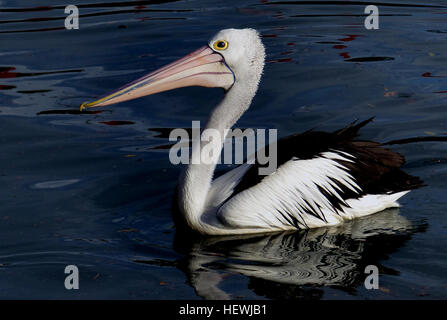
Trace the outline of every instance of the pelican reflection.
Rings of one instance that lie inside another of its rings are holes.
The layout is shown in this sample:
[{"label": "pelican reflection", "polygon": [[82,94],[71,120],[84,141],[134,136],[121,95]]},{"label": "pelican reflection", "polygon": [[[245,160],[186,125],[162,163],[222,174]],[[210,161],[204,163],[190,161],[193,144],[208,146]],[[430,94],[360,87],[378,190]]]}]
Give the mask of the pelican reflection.
[{"label": "pelican reflection", "polygon": [[355,293],[356,287],[363,284],[366,275],[364,271],[367,265],[377,265],[381,274],[399,275],[399,271],[382,266],[380,262],[401,247],[410,239],[413,233],[426,230],[426,224],[414,224],[399,214],[399,209],[390,209],[379,213],[336,226],[305,230],[297,232],[280,233],[252,236],[228,236],[192,239],[177,233],[174,243],[175,250],[185,256],[177,265],[186,275],[190,284],[196,291],[198,295],[206,299],[233,299],[232,293],[225,289],[225,279],[233,273],[249,277],[249,288],[258,295],[276,299],[311,298],[319,298],[323,295],[322,286],[330,286]]}]

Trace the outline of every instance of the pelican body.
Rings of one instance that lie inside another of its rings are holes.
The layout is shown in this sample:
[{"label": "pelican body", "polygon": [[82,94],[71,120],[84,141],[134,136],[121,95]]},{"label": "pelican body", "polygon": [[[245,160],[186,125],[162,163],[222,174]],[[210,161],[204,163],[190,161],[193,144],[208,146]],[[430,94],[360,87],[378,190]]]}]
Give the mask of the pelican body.
[{"label": "pelican body", "polygon": [[[405,159],[399,154],[383,147],[380,143],[356,139],[359,129],[368,123],[370,119],[330,133],[311,131],[277,140],[278,164],[277,170],[266,176],[259,175],[259,165],[256,161],[251,164],[245,163],[215,179],[213,177],[220,154],[216,154],[213,162],[187,165],[181,174],[176,194],[176,203],[179,214],[176,225],[206,235],[250,234],[319,227],[338,224],[355,218],[372,214],[398,205],[397,200],[411,190],[421,186],[422,181],[399,170]],[[177,88],[189,86],[220,87],[226,90],[225,97],[212,111],[204,129],[214,129],[220,133],[221,140],[211,141],[218,150],[222,150],[226,134],[249,107],[257,91],[263,70],[265,58],[265,50],[258,32],[253,29],[226,29],[217,33],[207,45],[179,60],[140,78],[125,86],[91,103],[82,103],[81,109],[109,105]],[[192,148],[191,159],[201,153],[203,147],[198,140],[193,142],[200,144]]]}]

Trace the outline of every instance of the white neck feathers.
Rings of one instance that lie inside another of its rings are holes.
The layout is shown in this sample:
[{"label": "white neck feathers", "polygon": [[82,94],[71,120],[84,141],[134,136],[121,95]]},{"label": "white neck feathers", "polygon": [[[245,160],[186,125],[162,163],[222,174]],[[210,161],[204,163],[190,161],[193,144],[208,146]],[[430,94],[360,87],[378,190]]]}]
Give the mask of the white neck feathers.
[{"label": "white neck feathers", "polygon": [[254,86],[244,86],[240,82],[236,82],[233,86],[227,93],[222,101],[212,112],[204,129],[216,129],[219,133],[221,138],[218,142],[210,138],[210,142],[200,143],[199,139],[193,142],[191,158],[199,159],[206,144],[210,143],[212,146],[207,145],[207,150],[218,150],[217,154],[213,154],[213,159],[211,164],[202,163],[198,164],[189,164],[185,169],[180,177],[179,186],[179,207],[186,221],[191,228],[198,231],[211,227],[201,219],[207,205],[206,200],[212,181],[215,168],[220,156],[227,132],[248,108],[256,92],[258,83]]}]

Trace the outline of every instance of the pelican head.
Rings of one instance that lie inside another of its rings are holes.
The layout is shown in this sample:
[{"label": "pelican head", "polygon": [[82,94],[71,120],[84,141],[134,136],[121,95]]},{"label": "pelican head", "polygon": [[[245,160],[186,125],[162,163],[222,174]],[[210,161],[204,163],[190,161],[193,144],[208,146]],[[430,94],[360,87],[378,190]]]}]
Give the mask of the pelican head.
[{"label": "pelican head", "polygon": [[80,106],[81,110],[86,108],[104,106],[138,98],[144,96],[187,86],[220,87],[228,91],[238,82],[249,83],[251,87],[257,88],[263,70],[265,54],[265,50],[257,31],[253,29],[226,29],[219,32],[204,46],[181,59],[146,75],[128,84],[93,102],[85,102]]}]

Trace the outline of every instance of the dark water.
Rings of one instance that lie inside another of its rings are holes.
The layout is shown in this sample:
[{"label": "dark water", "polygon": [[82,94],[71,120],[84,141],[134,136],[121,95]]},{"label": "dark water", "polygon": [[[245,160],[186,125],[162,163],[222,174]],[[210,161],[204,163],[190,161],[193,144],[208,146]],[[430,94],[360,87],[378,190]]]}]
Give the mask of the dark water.
[{"label": "dark water", "polygon": [[[236,6],[227,1],[101,1],[91,0],[67,2],[45,0],[38,2],[0,0],[0,204],[0,298],[107,298],[182,299],[219,298],[246,299],[370,299],[383,298],[438,299],[447,297],[447,143],[436,142],[394,146],[407,157],[406,171],[423,179],[428,185],[402,198],[400,209],[384,212],[337,227],[298,233],[239,238],[183,239],[176,235],[170,213],[172,195],[180,168],[169,163],[166,137],[154,128],[190,127],[192,120],[206,120],[209,111],[223,96],[219,89],[185,88],[82,114],[77,111],[80,103],[94,98],[196,49],[221,28],[254,27],[262,33],[268,54],[264,77],[254,104],[237,125],[243,128],[278,128],[280,136],[313,128],[333,130],[354,120],[376,116],[375,121],[362,131],[362,137],[382,141],[416,136],[447,135],[447,1],[397,1],[380,4],[380,30],[367,30],[363,27],[365,3],[342,1],[239,1]],[[64,6],[77,3],[81,15],[80,30],[64,30]],[[80,290],[64,289],[64,267],[70,264],[78,265],[80,272]],[[377,265],[380,272],[380,290],[366,290],[363,285],[365,266]]]}]

